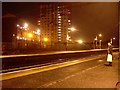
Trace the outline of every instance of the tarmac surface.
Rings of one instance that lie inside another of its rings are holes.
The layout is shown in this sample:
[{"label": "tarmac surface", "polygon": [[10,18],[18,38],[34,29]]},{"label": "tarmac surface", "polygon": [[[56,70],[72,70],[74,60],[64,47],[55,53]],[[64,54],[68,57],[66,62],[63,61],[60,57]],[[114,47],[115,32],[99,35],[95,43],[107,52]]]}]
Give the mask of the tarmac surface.
[{"label": "tarmac surface", "polygon": [[[113,88],[117,87],[115,86],[118,81],[118,53],[115,53],[113,57],[113,65],[111,66],[107,66],[103,65],[106,63],[106,57],[105,55],[100,57],[96,56],[95,55],[96,59],[76,64],[63,67],[57,68],[51,70],[47,70],[42,72],[38,72],[36,73],[23,76],[13,78],[5,80],[2,81],[2,87],[5,88]],[[84,59],[84,60],[88,60],[91,58],[93,58],[93,56],[90,56],[85,58]]]}]

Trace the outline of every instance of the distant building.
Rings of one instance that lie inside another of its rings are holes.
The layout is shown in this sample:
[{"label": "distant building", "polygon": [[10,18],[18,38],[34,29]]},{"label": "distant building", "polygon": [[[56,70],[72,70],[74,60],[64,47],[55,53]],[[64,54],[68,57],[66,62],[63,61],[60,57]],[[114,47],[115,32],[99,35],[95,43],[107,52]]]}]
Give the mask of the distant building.
[{"label": "distant building", "polygon": [[40,29],[36,26],[27,21],[23,19],[19,19],[17,25],[16,23],[17,30],[16,28],[17,32],[16,36],[17,42],[17,48],[25,49],[29,48],[27,49],[32,48],[34,49],[35,48],[40,48],[41,47],[40,44]]},{"label": "distant building", "polygon": [[16,30],[16,26],[17,20],[16,16],[12,14],[7,14],[3,16],[2,19],[2,45],[3,49],[9,49],[16,48],[15,41],[16,43],[14,36],[17,32]]},{"label": "distant building", "polygon": [[[67,40],[66,41],[67,37],[67,36],[69,32],[68,28],[72,27],[71,26],[71,11],[67,5],[68,4],[60,3],[42,3],[40,6],[40,16],[38,21],[38,25],[41,30],[41,46],[44,48],[53,48],[51,47],[55,48],[56,47],[60,49],[60,48],[64,48],[66,46]],[[45,40],[46,39],[48,40]]]},{"label": "distant building", "polygon": [[38,48],[42,47],[40,45],[40,31],[38,27],[23,19],[19,18],[18,19],[15,15],[9,14],[7,14],[3,16],[2,19],[2,46],[3,50],[16,49],[29,49]]},{"label": "distant building", "polygon": [[66,48],[67,44],[67,35],[68,37],[70,30],[67,28],[71,28],[71,11],[67,4],[63,3],[41,3],[40,8],[40,15],[39,19],[37,23],[38,25],[31,24],[31,23],[23,19],[19,18],[12,14],[7,14],[2,17],[2,44],[5,49],[21,49],[38,48],[50,48],[57,49],[61,50]]}]

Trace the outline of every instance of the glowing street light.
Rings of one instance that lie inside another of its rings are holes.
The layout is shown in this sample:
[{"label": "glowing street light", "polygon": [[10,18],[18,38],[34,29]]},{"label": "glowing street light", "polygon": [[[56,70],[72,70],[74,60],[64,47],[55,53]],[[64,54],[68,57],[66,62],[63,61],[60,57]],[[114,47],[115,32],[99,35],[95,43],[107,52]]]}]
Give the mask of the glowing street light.
[{"label": "glowing street light", "polygon": [[71,37],[69,35],[71,31],[75,31],[76,29],[73,27],[69,28],[68,28],[67,32],[66,43],[66,49],[67,51],[68,41],[69,41]]},{"label": "glowing street light", "polygon": [[77,30],[73,27],[69,28],[68,29],[72,31],[73,31]]},{"label": "glowing street light", "polygon": [[32,38],[33,36],[33,34],[32,33],[28,33],[27,37],[28,35],[28,38]]},{"label": "glowing street light", "polygon": [[18,37],[17,35],[17,39],[20,39],[19,35]]},{"label": "glowing street light", "polygon": [[112,39],[115,40],[115,37]]},{"label": "glowing street light", "polygon": [[44,41],[47,42],[48,40],[48,38],[44,38]]},{"label": "glowing street light", "polygon": [[18,27],[21,25],[17,24],[17,28]]},{"label": "glowing street light", "polygon": [[24,28],[28,28],[28,24],[26,22],[24,25]]},{"label": "glowing street light", "polygon": [[115,37],[110,39],[111,45],[113,42],[113,40],[115,40]]},{"label": "glowing street light", "polygon": [[73,26],[71,29],[71,31],[75,31],[76,30]]},{"label": "glowing street light", "polygon": [[96,38],[93,40],[97,41],[97,35]]},{"label": "glowing street light", "polygon": [[16,34],[13,34],[13,38],[15,35]]},{"label": "glowing street light", "polygon": [[82,44],[84,42],[81,40],[76,41],[80,44]]},{"label": "glowing street light", "polygon": [[[93,48],[97,48],[98,44],[97,43],[99,38],[97,37],[102,37],[102,34],[98,34],[94,39],[95,43],[95,47]],[[101,44],[102,40],[100,40],[99,43],[100,48],[101,48]],[[93,43],[94,45],[94,42]]]},{"label": "glowing street light", "polygon": [[97,41],[98,39],[98,36],[100,37],[102,37],[102,34],[100,34],[97,36],[96,37],[94,40]]},{"label": "glowing street light", "polygon": [[99,34],[99,37],[102,37],[102,34]]}]

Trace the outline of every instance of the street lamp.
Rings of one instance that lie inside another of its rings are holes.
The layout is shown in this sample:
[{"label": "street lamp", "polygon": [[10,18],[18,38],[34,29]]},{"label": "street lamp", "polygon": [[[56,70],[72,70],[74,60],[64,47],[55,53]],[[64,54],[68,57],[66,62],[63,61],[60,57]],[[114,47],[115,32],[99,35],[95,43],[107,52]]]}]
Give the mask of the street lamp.
[{"label": "street lamp", "polygon": [[24,25],[24,28],[28,28],[28,24],[26,22]]},{"label": "street lamp", "polygon": [[84,42],[81,40],[76,41],[80,44],[82,44]]},{"label": "street lamp", "polygon": [[48,40],[48,38],[44,38],[44,42],[47,42]]},{"label": "street lamp", "polygon": [[[101,50],[102,40],[99,40],[99,45]],[[102,37],[102,34],[99,34],[99,37]]]},{"label": "street lamp", "polygon": [[113,40],[115,40],[115,37],[110,39],[111,45],[113,42]]},{"label": "street lamp", "polygon": [[[102,34],[97,34],[99,35],[94,38],[95,43],[95,47],[96,49],[98,45],[97,44],[98,36],[101,37],[102,37]],[[99,40],[99,45],[101,49],[101,44],[102,40]],[[94,44],[94,43],[93,42],[93,44]]]},{"label": "street lamp", "polygon": [[100,44],[100,50],[101,48],[101,44],[102,40],[98,41],[100,42],[99,46]]},{"label": "street lamp", "polygon": [[68,28],[67,32],[66,41],[66,50],[67,52],[68,41],[69,41],[71,37],[69,35],[71,31],[75,31],[76,29],[73,27],[69,28]]},{"label": "street lamp", "polygon": [[71,31],[75,31],[76,30],[73,26],[71,29]]},{"label": "street lamp", "polygon": [[18,27],[21,25],[17,24],[17,28]]},{"label": "street lamp", "polygon": [[102,37],[102,34],[99,34],[99,37]]},{"label": "street lamp", "polygon": [[77,30],[73,27],[69,28],[68,29],[72,31],[73,31]]},{"label": "street lamp", "polygon": [[28,38],[32,38],[33,36],[33,34],[31,33],[29,33],[27,34]]},{"label": "street lamp", "polygon": [[[97,35],[94,39],[95,43],[95,49],[97,46]],[[94,43],[93,42],[93,44],[94,44]]]},{"label": "street lamp", "polygon": [[112,39],[115,40],[115,37]]}]

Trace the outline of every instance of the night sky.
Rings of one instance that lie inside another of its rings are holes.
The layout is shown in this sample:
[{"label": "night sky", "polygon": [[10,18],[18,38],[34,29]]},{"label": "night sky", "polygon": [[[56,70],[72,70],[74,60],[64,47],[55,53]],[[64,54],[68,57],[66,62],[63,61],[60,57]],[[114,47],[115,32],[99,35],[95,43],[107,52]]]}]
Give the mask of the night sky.
[{"label": "night sky", "polygon": [[[72,24],[77,30],[71,33],[74,39],[81,39],[86,42],[89,41],[93,41],[94,37],[100,33],[103,35],[102,40],[104,41],[108,40],[113,37],[116,37],[116,41],[118,42],[118,8],[118,3],[113,2],[109,3],[111,2],[105,3],[104,1],[103,3],[99,2],[95,3],[91,2],[92,3],[86,3],[79,2],[75,3],[69,3],[72,10]],[[24,18],[33,23],[36,23],[39,17],[39,5],[40,3],[27,2],[22,3],[18,2],[20,3],[7,2],[3,2],[3,8],[2,6],[3,15],[10,13],[22,18]]]}]

